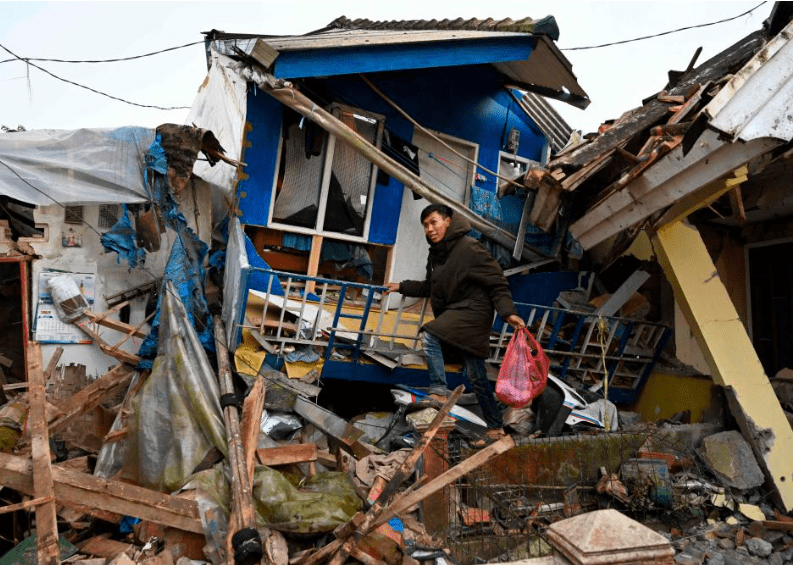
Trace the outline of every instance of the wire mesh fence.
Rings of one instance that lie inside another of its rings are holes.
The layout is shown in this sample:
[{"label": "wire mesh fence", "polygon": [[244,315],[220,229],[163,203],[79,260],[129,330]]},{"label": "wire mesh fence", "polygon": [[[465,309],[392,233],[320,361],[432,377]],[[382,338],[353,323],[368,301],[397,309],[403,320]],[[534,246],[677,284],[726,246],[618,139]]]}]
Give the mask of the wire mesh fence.
[{"label": "wire mesh fence", "polygon": [[[691,438],[683,437],[673,429],[631,433],[625,432],[522,440],[514,449],[497,457],[448,486],[423,505],[421,518],[429,533],[444,541],[454,561],[462,565],[491,562],[507,562],[549,554],[551,549],[543,534],[550,524],[570,516],[608,506],[614,506],[639,521],[665,520],[682,515],[717,486],[708,483],[706,470],[698,465],[690,450]],[[463,436],[452,432],[448,438],[436,438],[425,456],[425,473],[433,475],[452,467],[474,453]]]}]

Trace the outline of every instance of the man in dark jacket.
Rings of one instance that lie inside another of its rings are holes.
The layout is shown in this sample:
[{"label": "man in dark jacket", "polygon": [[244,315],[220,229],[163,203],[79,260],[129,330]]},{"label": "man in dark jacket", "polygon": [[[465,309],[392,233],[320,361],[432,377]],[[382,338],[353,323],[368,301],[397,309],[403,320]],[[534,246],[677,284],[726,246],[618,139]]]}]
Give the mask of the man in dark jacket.
[{"label": "man in dark jacket", "polygon": [[388,293],[397,291],[406,296],[430,298],[434,319],[423,326],[422,342],[430,376],[430,394],[441,400],[447,392],[446,378],[441,342],[461,350],[469,381],[476,395],[492,438],[503,434],[501,413],[488,380],[484,360],[489,354],[490,334],[495,310],[515,329],[526,326],[515,309],[506,279],[499,264],[477,240],[466,235],[471,228],[467,220],[444,205],[433,204],[422,210],[421,221],[430,247],[425,280],[386,284]]}]

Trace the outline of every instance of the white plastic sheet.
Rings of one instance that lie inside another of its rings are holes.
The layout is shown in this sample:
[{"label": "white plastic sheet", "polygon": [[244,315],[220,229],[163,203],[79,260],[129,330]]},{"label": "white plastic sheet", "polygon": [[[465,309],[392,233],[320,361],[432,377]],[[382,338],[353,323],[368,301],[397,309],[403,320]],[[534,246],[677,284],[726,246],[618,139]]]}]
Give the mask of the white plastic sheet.
[{"label": "white plastic sheet", "polygon": [[148,201],[144,179],[145,155],[155,137],[155,130],[141,127],[123,127],[114,129],[42,130],[4,133],[0,134],[0,194],[35,205],[81,205],[101,203],[132,203]]},{"label": "white plastic sheet", "polygon": [[225,455],[228,449],[220,403],[219,383],[194,328],[190,325],[184,306],[170,283],[162,299],[158,352],[150,375],[135,399],[129,421],[128,447],[123,476],[149,488],[169,492],[181,488],[210,451],[215,448]]}]

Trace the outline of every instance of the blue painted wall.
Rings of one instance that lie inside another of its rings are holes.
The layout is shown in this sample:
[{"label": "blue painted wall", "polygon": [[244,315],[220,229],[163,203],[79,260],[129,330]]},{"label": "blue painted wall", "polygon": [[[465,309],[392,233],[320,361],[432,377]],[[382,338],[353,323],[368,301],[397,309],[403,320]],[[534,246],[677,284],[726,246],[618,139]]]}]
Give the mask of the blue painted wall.
[{"label": "blue painted wall", "polygon": [[416,69],[482,64],[511,61],[523,61],[528,59],[533,49],[535,39],[530,36],[517,37],[513,36],[474,40],[462,40],[450,42],[401,43],[389,45],[357,46],[353,49],[340,47],[298,51],[285,51],[279,55],[274,64],[273,73],[275,77],[288,79]]},{"label": "blue painted wall", "polygon": [[278,148],[283,117],[283,105],[270,95],[250,86],[247,101],[247,126],[244,147],[243,160],[246,164],[245,173],[238,184],[237,197],[237,208],[242,223],[263,226],[267,224],[277,161]]},{"label": "blue painted wall", "polygon": [[[540,161],[546,141],[536,124],[520,109],[501,85],[501,77],[490,65],[465,66],[369,74],[369,78],[388,96],[425,127],[479,144],[479,163],[490,170],[498,171],[499,151],[504,149],[510,129],[515,128],[521,133],[518,156]],[[266,225],[271,196],[282,115],[280,104],[264,93],[250,91],[248,98],[248,120],[253,126],[247,137],[251,145],[245,153],[247,179],[239,183],[239,206],[244,224]],[[386,116],[386,127],[404,139],[411,140],[414,127],[356,76],[352,75],[310,80],[307,95],[322,102],[336,101]],[[373,205],[373,220],[369,240],[378,243],[389,244],[395,241],[403,188],[396,180],[390,179],[387,185],[377,184]],[[504,219],[511,224],[519,221],[522,205],[522,198],[502,198]],[[486,180],[476,182],[478,187],[496,191],[496,178],[485,173]]]}]

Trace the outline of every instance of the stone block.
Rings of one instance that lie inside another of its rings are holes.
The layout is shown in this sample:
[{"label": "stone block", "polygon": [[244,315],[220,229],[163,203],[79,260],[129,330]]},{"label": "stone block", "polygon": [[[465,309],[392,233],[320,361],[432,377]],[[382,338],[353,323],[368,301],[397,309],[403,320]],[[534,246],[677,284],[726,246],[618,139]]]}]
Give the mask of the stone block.
[{"label": "stone block", "polygon": [[764,476],[755,458],[749,443],[736,431],[727,431],[712,435],[704,439],[700,452],[703,458],[712,471],[730,487],[746,490],[758,487],[764,483]]}]

